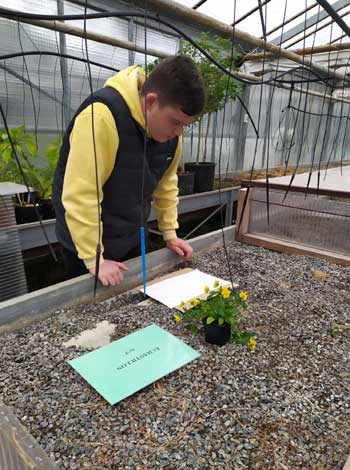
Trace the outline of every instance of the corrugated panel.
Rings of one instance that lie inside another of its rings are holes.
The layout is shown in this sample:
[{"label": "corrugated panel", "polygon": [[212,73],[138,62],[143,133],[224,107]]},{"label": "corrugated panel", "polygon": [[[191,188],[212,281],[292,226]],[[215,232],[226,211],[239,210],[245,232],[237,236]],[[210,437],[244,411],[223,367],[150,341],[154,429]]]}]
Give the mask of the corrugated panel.
[{"label": "corrugated panel", "polygon": [[[39,132],[39,141],[42,141],[41,133],[43,129],[55,133],[62,131],[62,105],[55,100],[62,101],[63,90],[60,63],[56,56],[34,56],[18,57],[4,60],[0,64],[0,95],[9,126],[14,127],[25,124],[27,131],[33,133],[37,121]],[[32,25],[19,23],[2,17],[0,24],[0,54],[8,54],[34,50],[56,53],[59,48],[59,33]],[[67,59],[69,100],[72,115],[90,92],[90,88],[86,64],[75,60]],[[129,50],[89,40],[87,40],[89,60],[119,69],[129,67]],[[128,21],[117,18],[105,18],[87,21],[87,30],[128,41]],[[16,0],[14,9],[32,13],[57,14],[57,0],[47,0],[44,5],[41,0]],[[176,51],[177,40],[162,34],[155,30],[148,29],[147,43],[149,48],[156,48],[172,54]],[[69,35],[65,36],[67,54],[79,57],[86,57],[84,39]],[[113,75],[113,71],[92,65],[91,69],[93,89],[101,88],[106,80]],[[64,10],[66,14],[75,14],[84,13],[84,7],[64,1]],[[135,42],[139,45],[144,43],[143,26],[134,25]],[[76,27],[84,28],[84,20],[65,22]],[[143,54],[135,54],[135,64],[144,64]],[[32,90],[28,84],[23,83],[19,77],[29,80],[33,86]],[[5,0],[0,0],[0,6],[7,6],[9,2]],[[148,62],[153,59],[149,55]],[[88,13],[94,12],[89,8]],[[44,93],[39,93],[38,88]]]},{"label": "corrugated panel", "polygon": [[24,294],[28,292],[21,249],[20,240],[16,223],[14,208],[11,196],[1,196],[0,199],[0,301],[4,301],[17,296]]}]

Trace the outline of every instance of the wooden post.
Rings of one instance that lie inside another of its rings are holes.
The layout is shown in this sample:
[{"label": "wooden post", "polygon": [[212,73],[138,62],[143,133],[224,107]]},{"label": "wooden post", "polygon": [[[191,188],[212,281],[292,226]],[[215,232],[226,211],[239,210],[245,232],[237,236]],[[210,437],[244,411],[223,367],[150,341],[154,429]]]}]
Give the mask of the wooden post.
[{"label": "wooden post", "polygon": [[[311,47],[294,49],[289,51],[299,55],[304,55],[320,53],[329,52],[335,51],[346,50],[350,49],[350,42],[338,44],[325,44],[317,46]],[[257,61],[270,59],[276,56],[272,53],[247,53],[243,58],[244,61]]]},{"label": "wooden post", "polygon": [[252,188],[244,188],[239,191],[238,198],[237,214],[236,223],[236,240],[243,241],[244,234],[248,233],[250,216],[251,202],[254,189]]},{"label": "wooden post", "polygon": [[[84,30],[78,27],[66,24],[62,21],[38,20],[16,17],[17,18],[11,17],[9,18],[14,21],[19,21],[22,23],[30,24],[47,29],[60,32],[79,37],[85,37]],[[137,52],[144,53],[144,46],[139,46],[132,42],[115,38],[105,35],[92,32],[86,31],[86,38],[94,41]],[[157,57],[166,58],[169,54],[156,50],[152,48],[148,48],[147,51],[149,55]]]}]

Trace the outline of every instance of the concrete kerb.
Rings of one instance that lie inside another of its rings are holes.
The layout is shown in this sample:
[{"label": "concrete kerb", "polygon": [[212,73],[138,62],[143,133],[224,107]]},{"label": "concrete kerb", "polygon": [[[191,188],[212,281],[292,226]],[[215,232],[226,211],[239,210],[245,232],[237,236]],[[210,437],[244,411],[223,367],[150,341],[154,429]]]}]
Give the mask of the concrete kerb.
[{"label": "concrete kerb", "polygon": [[[142,283],[141,258],[135,258],[125,262],[129,270],[120,286],[105,288],[99,284],[95,300],[93,296],[94,279],[88,274],[0,303],[0,333],[18,330],[31,323],[48,317],[58,309],[83,303],[94,302],[100,302],[108,298],[125,292],[134,288]],[[149,281],[158,276],[165,273],[181,263],[181,259],[168,249],[165,248],[151,253],[147,257],[147,269]],[[223,245],[222,229],[188,240],[195,252],[209,251]],[[226,243],[235,239],[235,225],[223,229]]]}]

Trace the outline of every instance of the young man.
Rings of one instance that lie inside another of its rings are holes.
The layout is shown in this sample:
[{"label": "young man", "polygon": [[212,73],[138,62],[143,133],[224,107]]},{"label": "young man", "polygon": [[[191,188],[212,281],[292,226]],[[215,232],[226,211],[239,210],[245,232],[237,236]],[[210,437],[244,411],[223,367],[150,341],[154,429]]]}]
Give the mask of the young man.
[{"label": "young man", "polygon": [[146,222],[150,212],[152,199],[157,215],[159,228],[168,247],[186,260],[191,257],[192,249],[189,244],[176,237],[178,192],[176,171],[182,151],[182,134],[184,127],[191,123],[202,110],[205,103],[205,89],[197,67],[191,59],[185,56],[175,56],[162,61],[145,80],[145,73],[140,67],[131,66],[106,81],[104,88],[94,93],[84,101],[73,118],[64,136],[54,180],[53,195],[56,217],[56,234],[63,248],[63,257],[70,278],[89,272],[95,275],[96,249],[100,233],[101,251],[99,278],[103,285],[117,285],[123,280],[123,271],[128,270],[121,261],[137,255],[140,244],[140,226]]}]

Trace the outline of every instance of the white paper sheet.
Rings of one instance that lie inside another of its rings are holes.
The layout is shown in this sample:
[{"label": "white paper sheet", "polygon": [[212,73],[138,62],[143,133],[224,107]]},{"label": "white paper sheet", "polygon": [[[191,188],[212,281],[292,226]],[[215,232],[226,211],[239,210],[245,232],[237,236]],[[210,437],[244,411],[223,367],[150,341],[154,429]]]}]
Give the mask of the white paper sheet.
[{"label": "white paper sheet", "polygon": [[[218,279],[222,286],[230,285],[230,282],[202,272],[198,270],[193,270],[193,271],[180,275],[172,277],[154,284],[146,287],[146,294],[170,308],[174,308],[180,305],[181,301],[186,302],[194,298],[198,297],[204,293],[204,286],[209,286],[210,289],[213,289],[214,282]],[[143,293],[143,287],[141,290]]]}]

